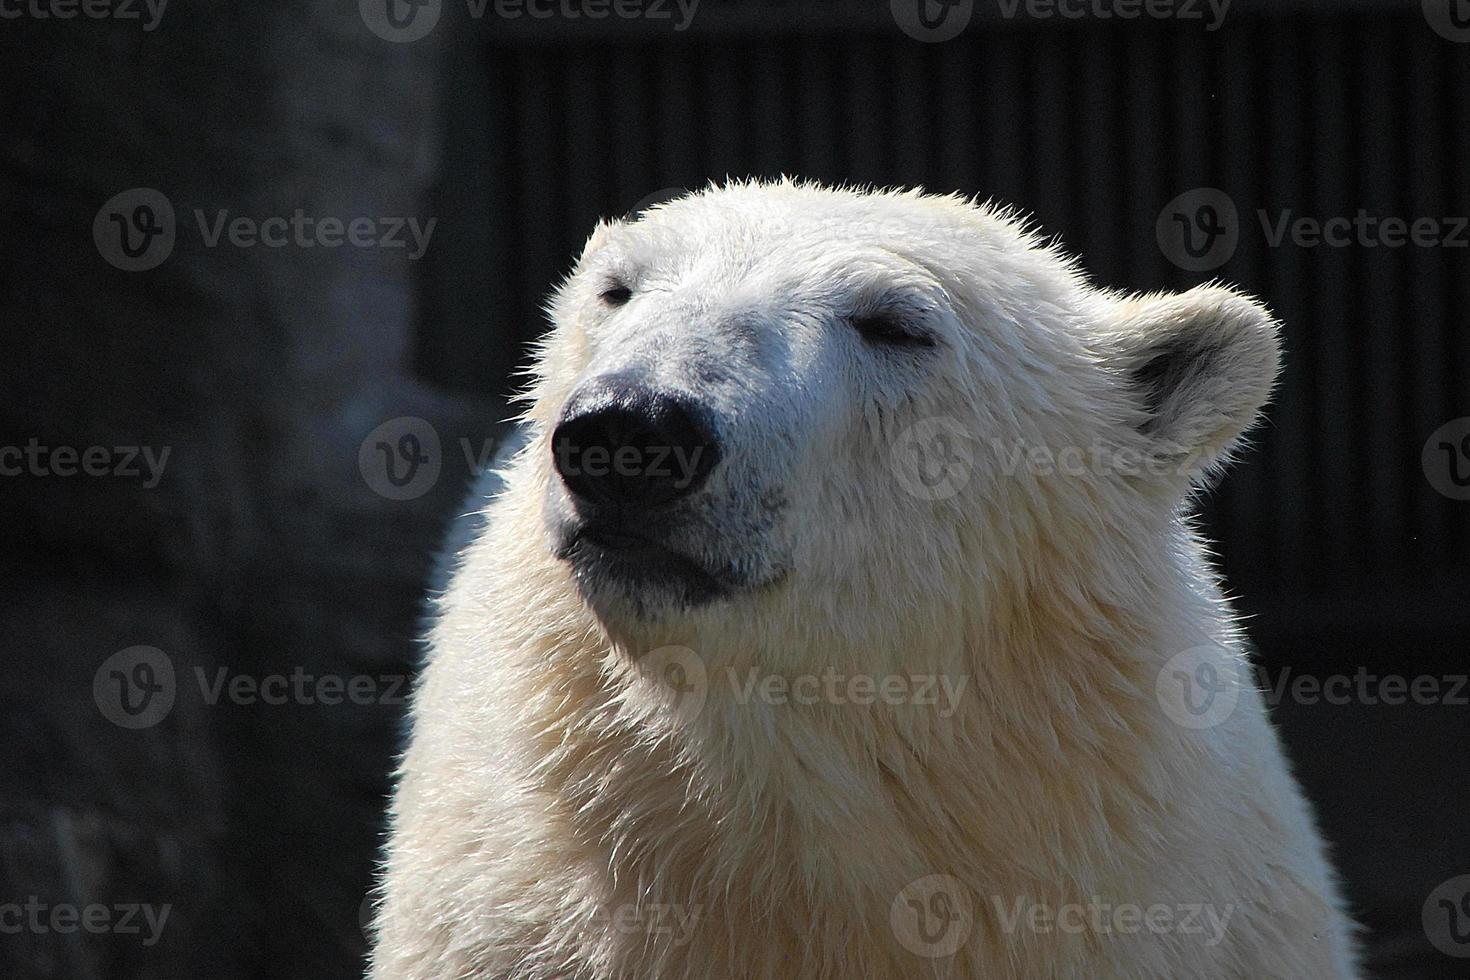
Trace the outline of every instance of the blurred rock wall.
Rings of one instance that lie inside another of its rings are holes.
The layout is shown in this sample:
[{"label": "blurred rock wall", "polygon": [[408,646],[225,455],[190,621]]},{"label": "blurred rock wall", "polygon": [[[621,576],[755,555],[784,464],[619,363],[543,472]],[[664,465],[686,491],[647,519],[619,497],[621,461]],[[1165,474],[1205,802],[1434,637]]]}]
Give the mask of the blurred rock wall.
[{"label": "blurred rock wall", "polygon": [[365,942],[360,924],[431,553],[469,475],[460,447],[482,451],[496,408],[444,398],[411,379],[415,239],[391,224],[402,217],[427,223],[426,192],[435,173],[441,41],[393,43],[369,31],[356,3],[212,0],[137,14],[58,19],[44,3],[0,24],[0,207],[6,233],[0,237],[0,602],[5,682],[0,685],[0,977],[332,977],[358,974]]}]

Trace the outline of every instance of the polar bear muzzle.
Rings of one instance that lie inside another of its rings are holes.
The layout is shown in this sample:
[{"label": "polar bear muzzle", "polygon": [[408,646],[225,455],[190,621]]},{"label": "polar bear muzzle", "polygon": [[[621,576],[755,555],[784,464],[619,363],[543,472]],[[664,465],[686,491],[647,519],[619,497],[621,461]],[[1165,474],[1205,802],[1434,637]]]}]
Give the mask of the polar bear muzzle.
[{"label": "polar bear muzzle", "polygon": [[661,391],[616,375],[596,378],[580,387],[568,402],[552,436],[555,469],[580,506],[597,511],[623,513],[657,510],[695,492],[706,480],[719,460],[722,452],[704,411],[687,396]]},{"label": "polar bear muzzle", "polygon": [[725,455],[710,411],[693,396],[664,388],[626,372],[597,374],[574,389],[559,414],[551,435],[552,469],[556,480],[548,513],[557,557],[571,564],[584,595],[593,602],[621,597],[642,617],[656,608],[697,606],[747,585],[732,564],[716,555],[720,535],[703,519],[713,507],[708,493],[700,494]]}]

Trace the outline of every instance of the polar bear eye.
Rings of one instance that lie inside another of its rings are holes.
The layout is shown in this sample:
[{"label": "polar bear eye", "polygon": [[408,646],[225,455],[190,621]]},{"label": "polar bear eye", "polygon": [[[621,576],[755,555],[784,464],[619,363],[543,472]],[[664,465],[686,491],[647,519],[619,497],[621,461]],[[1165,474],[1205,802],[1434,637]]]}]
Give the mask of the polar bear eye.
[{"label": "polar bear eye", "polygon": [[926,332],[912,327],[900,314],[893,312],[882,311],[849,316],[847,320],[867,343],[892,347],[925,348],[934,347],[934,338]]},{"label": "polar bear eye", "polygon": [[631,298],[632,292],[629,287],[619,284],[614,284],[603,290],[599,295],[601,300],[611,306],[621,306],[627,303]]}]

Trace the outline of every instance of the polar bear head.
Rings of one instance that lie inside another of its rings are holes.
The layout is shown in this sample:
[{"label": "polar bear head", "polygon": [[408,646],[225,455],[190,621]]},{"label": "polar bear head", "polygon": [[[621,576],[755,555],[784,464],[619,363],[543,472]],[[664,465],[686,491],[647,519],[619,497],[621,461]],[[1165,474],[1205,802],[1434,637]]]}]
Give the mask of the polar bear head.
[{"label": "polar bear head", "polygon": [[1074,266],[1008,216],[954,197],[838,190],[786,181],[711,187],[627,220],[600,224],[550,306],[553,327],[540,350],[528,415],[535,436],[526,457],[539,478],[547,553],[570,570],[577,589],[606,626],[628,635],[698,636],[704,651],[730,637],[775,636],[890,650],[949,631],[1005,596],[1042,588],[1111,587],[1142,564],[1168,562],[1189,488],[1228,454],[1267,398],[1279,363],[1275,326],[1261,306],[1222,287],[1202,287],[1182,294],[1126,297],[1092,288]]}]

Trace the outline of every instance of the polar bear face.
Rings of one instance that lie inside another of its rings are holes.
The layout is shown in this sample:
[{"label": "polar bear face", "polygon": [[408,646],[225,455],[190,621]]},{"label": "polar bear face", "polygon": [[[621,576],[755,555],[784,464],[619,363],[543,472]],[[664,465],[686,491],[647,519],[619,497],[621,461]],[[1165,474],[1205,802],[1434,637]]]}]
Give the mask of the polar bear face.
[{"label": "polar bear face", "polygon": [[629,629],[694,619],[715,632],[741,631],[784,611],[811,630],[837,631],[861,644],[904,642],[894,623],[933,629],[1001,581],[1026,581],[1036,560],[1169,522],[1195,477],[1224,455],[1264,402],[1277,366],[1270,316],[1253,303],[1221,288],[1132,300],[1091,289],[1073,266],[1008,218],[953,198],[840,191],[784,182],[715,188],[671,202],[634,220],[600,225],[550,307],[554,324],[539,357],[528,417],[536,434],[529,459],[544,488],[543,521],[549,553],[570,568],[579,591],[603,621]]}]

